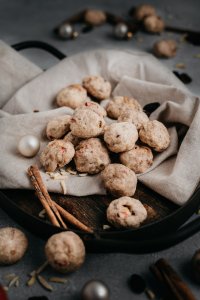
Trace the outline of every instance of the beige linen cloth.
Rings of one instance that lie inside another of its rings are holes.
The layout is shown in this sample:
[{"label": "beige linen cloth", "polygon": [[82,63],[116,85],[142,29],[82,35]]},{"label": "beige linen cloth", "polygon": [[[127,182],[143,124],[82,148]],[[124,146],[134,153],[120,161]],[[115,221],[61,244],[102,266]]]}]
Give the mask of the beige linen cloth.
[{"label": "beige linen cloth", "polygon": [[[2,42],[0,42],[0,53],[4,52],[4,56],[0,56],[0,103],[1,107],[0,116],[0,136],[1,146],[0,169],[0,188],[32,188],[26,173],[28,166],[36,163],[41,167],[39,161],[39,154],[33,158],[24,158],[17,151],[17,145],[20,138],[27,134],[33,134],[39,138],[41,142],[40,152],[48,142],[45,136],[45,129],[47,122],[56,116],[74,113],[70,108],[56,108],[54,101],[55,97],[59,90],[69,84],[81,82],[84,76],[91,75],[101,75],[112,83],[113,95],[123,95],[132,96],[139,100],[142,106],[151,102],[160,102],[161,106],[151,115],[151,119],[157,119],[165,123],[169,130],[171,141],[170,147],[162,153],[156,155],[153,166],[145,173],[138,176],[138,180],[175,203],[182,205],[189,199],[199,182],[200,176],[200,115],[199,98],[191,94],[183,84],[174,76],[172,72],[164,67],[159,61],[149,54],[128,50],[96,50],[79,54],[65,59],[47,71],[43,72],[36,66],[17,53]],[[64,179],[68,194],[80,196],[94,194],[106,194],[99,175],[82,177],[68,174]],[[41,168],[42,176],[49,190],[55,192],[62,193],[60,181],[51,179]],[[179,147],[178,140],[178,133],[175,124],[179,123],[179,128],[189,128]],[[36,109],[41,112],[33,113]],[[15,67],[12,66],[15,61]]]}]

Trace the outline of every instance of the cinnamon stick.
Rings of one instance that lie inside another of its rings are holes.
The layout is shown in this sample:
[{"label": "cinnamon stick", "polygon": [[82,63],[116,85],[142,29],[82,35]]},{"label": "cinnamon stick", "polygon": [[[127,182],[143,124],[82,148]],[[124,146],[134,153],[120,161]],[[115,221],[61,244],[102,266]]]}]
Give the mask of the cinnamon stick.
[{"label": "cinnamon stick", "polygon": [[[187,285],[180,277],[176,272],[169,264],[165,259],[159,259],[154,265],[150,267],[151,272],[153,273],[160,283],[164,285],[167,289],[168,293],[170,294],[170,299],[177,300],[196,300],[196,299]],[[169,299],[169,295],[168,298],[165,299]]]},{"label": "cinnamon stick", "polygon": [[85,232],[89,233],[93,233],[93,230],[87,226],[85,225],[81,222],[75,217],[67,211],[62,207],[55,202],[54,203],[60,213],[63,217],[64,218],[70,223],[74,225],[76,227]]},{"label": "cinnamon stick", "polygon": [[41,203],[45,209],[50,220],[52,224],[58,227],[61,227],[60,224],[66,229],[67,227],[65,223],[63,221],[59,213],[47,190],[46,187],[43,182],[41,177],[40,172],[37,166],[30,166],[27,172],[29,176],[33,186],[39,199]]}]

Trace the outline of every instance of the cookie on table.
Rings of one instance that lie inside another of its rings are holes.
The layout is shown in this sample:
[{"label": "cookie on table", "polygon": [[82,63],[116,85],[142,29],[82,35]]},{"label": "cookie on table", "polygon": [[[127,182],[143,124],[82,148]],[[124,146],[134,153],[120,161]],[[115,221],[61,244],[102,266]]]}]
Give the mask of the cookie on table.
[{"label": "cookie on table", "polygon": [[64,136],[70,129],[70,124],[71,116],[69,115],[63,115],[65,116],[60,116],[55,118],[48,122],[46,129],[46,133],[47,137],[49,140],[58,139]]},{"label": "cookie on table", "polygon": [[65,106],[75,109],[85,102],[87,99],[87,93],[86,89],[81,86],[83,85],[77,84],[73,84],[68,86],[67,87],[62,89],[58,94],[56,98],[56,102],[59,107]]},{"label": "cookie on table", "polygon": [[139,132],[139,137],[141,141],[149,146],[158,152],[161,152],[168,148],[168,147],[170,143],[170,137],[167,129],[164,125],[164,124],[156,120],[154,120],[143,124],[143,125]]},{"label": "cookie on table", "polygon": [[153,163],[153,154],[150,148],[148,147],[143,146],[135,145],[136,146],[132,149],[128,151],[121,153],[120,154],[120,159],[121,163],[129,168],[135,172],[136,174],[143,173],[150,168],[150,167]]},{"label": "cookie on table", "polygon": [[91,138],[81,141],[79,144],[76,148],[74,159],[76,167],[76,169],[80,172],[91,174],[96,174],[103,170],[110,162],[108,151],[99,138]]},{"label": "cookie on table", "polygon": [[62,140],[55,140],[53,141],[48,143],[48,144],[42,152],[40,156],[40,161],[42,165],[45,169],[45,171],[50,172],[54,172],[56,169],[64,166],[70,162],[74,156],[75,152],[74,146],[70,142],[66,142]]},{"label": "cookie on table", "polygon": [[99,76],[89,76],[84,78],[82,83],[84,88],[85,88],[90,95],[94,97],[100,101],[109,98],[111,93],[111,86],[110,82],[104,79],[103,77]]},{"label": "cookie on table", "polygon": [[107,219],[114,227],[119,228],[138,228],[141,224],[147,217],[147,212],[145,208],[142,203],[138,200],[130,197],[122,197],[113,201],[112,201],[107,209]]},{"label": "cookie on table", "polygon": [[95,137],[100,135],[104,133],[105,122],[104,118],[95,112],[91,110],[83,108],[80,108],[75,110],[74,114],[71,119],[70,130],[71,128],[71,133],[76,136],[82,138],[88,138]]},{"label": "cookie on table", "polygon": [[79,108],[85,108],[93,111],[100,115],[100,116],[105,117],[107,114],[106,110],[100,105],[97,103],[93,101],[87,101],[83,103]]},{"label": "cookie on table", "polygon": [[125,122],[122,122],[118,123],[113,123],[109,125],[105,128],[104,139],[110,151],[117,153],[127,151],[131,149],[135,146],[135,143],[138,139],[138,133],[135,125],[131,123]]},{"label": "cookie on table", "polygon": [[142,111],[142,107],[141,106],[137,100],[131,97],[123,96],[114,96],[109,102],[106,108],[107,113],[110,118],[117,119],[119,118],[123,111],[127,110],[131,110]]},{"label": "cookie on table", "polygon": [[122,196],[133,196],[135,192],[137,184],[137,178],[134,172],[125,166],[121,164],[109,164],[101,173],[101,177],[104,185],[107,191],[112,194],[112,195],[121,197]]},{"label": "cookie on table", "polygon": [[82,142],[82,139],[78,137],[73,135],[71,132],[71,131],[67,133],[63,139],[65,142],[70,142],[76,147],[80,142],[81,140]]},{"label": "cookie on table", "polygon": [[145,123],[149,121],[149,119],[147,115],[142,111],[133,110],[129,110],[127,109],[122,112],[118,119],[119,122],[128,122],[133,123],[136,127],[138,131],[142,126]]}]

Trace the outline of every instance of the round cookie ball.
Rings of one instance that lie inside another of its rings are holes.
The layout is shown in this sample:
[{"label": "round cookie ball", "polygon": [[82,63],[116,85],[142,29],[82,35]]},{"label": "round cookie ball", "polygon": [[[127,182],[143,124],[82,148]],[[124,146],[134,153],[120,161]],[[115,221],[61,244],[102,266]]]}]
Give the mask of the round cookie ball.
[{"label": "round cookie ball", "polygon": [[137,184],[137,178],[134,172],[125,166],[121,164],[110,164],[102,171],[101,175],[103,183],[108,192],[115,196],[133,196],[135,192]]},{"label": "round cookie ball", "polygon": [[88,91],[88,93],[100,101],[106,99],[110,97],[111,91],[111,86],[110,82],[104,79],[103,77],[99,76],[91,76],[84,78],[82,83],[83,83],[84,88]]},{"label": "round cookie ball", "polygon": [[45,253],[49,264],[56,270],[62,273],[67,273],[75,271],[80,268],[83,263],[85,259],[85,247],[82,241],[78,235],[71,231],[66,231],[56,234],[52,235],[48,240],[45,246]]},{"label": "round cookie ball", "polygon": [[70,162],[74,156],[75,152],[74,146],[70,142],[66,142],[62,140],[54,140],[48,144],[42,152],[40,156],[40,161],[42,165],[45,169],[45,171],[50,172],[54,172],[58,166],[58,168],[59,168],[64,166]]},{"label": "round cookie ball", "polygon": [[69,115],[63,115],[65,116],[60,116],[55,118],[48,122],[46,129],[46,134],[48,139],[52,140],[54,139],[58,139],[64,136],[70,129],[70,124],[71,116]]},{"label": "round cookie ball", "polygon": [[124,152],[120,154],[120,160],[122,164],[123,164],[135,172],[136,174],[143,173],[153,164],[153,156],[152,152],[150,148],[144,146],[140,146],[136,145],[134,148],[129,151]]},{"label": "round cookie ball", "polygon": [[98,26],[103,24],[104,22],[105,24],[106,18],[106,14],[101,10],[96,10],[90,9],[86,11],[84,17],[85,22],[93,26]]},{"label": "round cookie ball", "polygon": [[79,108],[83,108],[91,110],[95,112],[100,115],[100,116],[105,117],[107,114],[106,110],[100,105],[97,103],[93,101],[86,101],[86,102],[82,104]]},{"label": "round cookie ball", "polygon": [[138,228],[141,224],[147,217],[147,212],[145,208],[142,203],[138,200],[133,198],[127,197],[122,197],[113,201],[112,201],[107,209],[107,218],[110,223],[115,227],[118,228]]},{"label": "round cookie ball", "polygon": [[79,144],[82,139],[78,137],[73,135],[71,132],[71,131],[67,133],[63,139],[65,142],[71,142],[75,147]]},{"label": "round cookie ball", "polygon": [[118,119],[122,112],[126,110],[131,110],[142,111],[142,107],[141,106],[137,100],[133,98],[124,96],[114,96],[109,102],[106,108],[107,113],[109,117],[114,119]]},{"label": "round cookie ball", "polygon": [[170,143],[170,137],[167,128],[160,122],[156,120],[152,120],[154,121],[150,121],[144,124],[143,125],[139,132],[139,137],[142,142],[148,145],[156,151],[159,152],[161,152],[168,148],[168,147]]},{"label": "round cookie ball", "polygon": [[177,51],[177,44],[175,40],[161,40],[159,41],[158,41],[154,44],[153,49],[154,54],[158,57],[170,58],[175,56]]},{"label": "round cookie ball", "polygon": [[145,123],[149,121],[149,119],[147,115],[142,111],[130,110],[124,110],[121,114],[118,119],[119,122],[126,122],[133,123],[136,127],[138,131],[142,126]]},{"label": "round cookie ball", "polygon": [[92,174],[96,174],[103,170],[110,162],[108,151],[99,138],[89,138],[91,139],[84,140],[79,143],[79,144],[76,148],[74,160],[75,161],[76,169],[80,172]]},{"label": "round cookie ball", "polygon": [[20,230],[16,228],[10,227],[3,227],[5,228],[0,228],[0,265],[10,265],[15,263],[21,259],[25,253],[27,249],[28,245],[28,241],[24,233]]},{"label": "round cookie ball", "polygon": [[56,98],[56,102],[59,107],[65,106],[75,109],[78,107],[87,100],[87,91],[79,84],[72,84],[61,90],[58,94]]},{"label": "round cookie ball", "polygon": [[154,7],[151,5],[147,4],[144,4],[137,6],[134,13],[134,16],[136,20],[141,21],[145,19],[147,17],[152,15],[156,15],[156,11]]},{"label": "round cookie ball", "polygon": [[92,110],[81,108],[75,111],[73,116],[71,120],[71,126],[70,124],[71,133],[76,136],[82,138],[86,138],[95,137],[100,135],[104,133],[105,122],[104,118]]},{"label": "round cookie ball", "polygon": [[121,122],[119,123],[113,123],[107,126],[105,130],[104,136],[104,140],[106,143],[110,151],[117,153],[127,151],[131,149],[135,146],[135,142],[137,141],[138,137],[138,133],[136,128],[134,124],[126,122]]},{"label": "round cookie ball", "polygon": [[160,33],[164,30],[165,26],[165,24],[161,17],[154,15],[153,15],[146,17],[144,20],[144,26],[147,31],[153,33]]}]

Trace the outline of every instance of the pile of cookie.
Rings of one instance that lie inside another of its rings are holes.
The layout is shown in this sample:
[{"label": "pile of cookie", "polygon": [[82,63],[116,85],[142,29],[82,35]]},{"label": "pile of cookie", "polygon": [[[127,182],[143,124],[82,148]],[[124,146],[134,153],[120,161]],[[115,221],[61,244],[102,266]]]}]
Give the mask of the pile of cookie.
[{"label": "pile of cookie", "polygon": [[[40,158],[41,163],[46,172],[54,172],[57,168],[61,168],[73,161],[78,172],[85,173],[90,175],[100,173],[105,188],[112,195],[120,198],[111,202],[107,210],[107,215],[108,221],[116,227],[129,227],[134,228],[139,226],[147,218],[147,212],[141,201],[131,198],[136,191],[137,181],[136,174],[143,173],[153,164],[153,152],[161,152],[168,148],[170,141],[170,137],[167,128],[160,122],[156,120],[150,121],[148,117],[144,112],[139,102],[132,97],[118,96],[111,97],[111,83],[100,76],[90,76],[83,79],[82,84],[75,84],[68,86],[60,91],[55,99],[58,106],[66,106],[74,109],[74,114],[71,116],[68,115],[60,116],[52,120],[47,124],[46,133],[47,137],[51,140],[42,152]],[[97,103],[106,99],[110,99],[105,108]],[[113,123],[106,124],[105,117],[107,116],[113,119]]]}]

